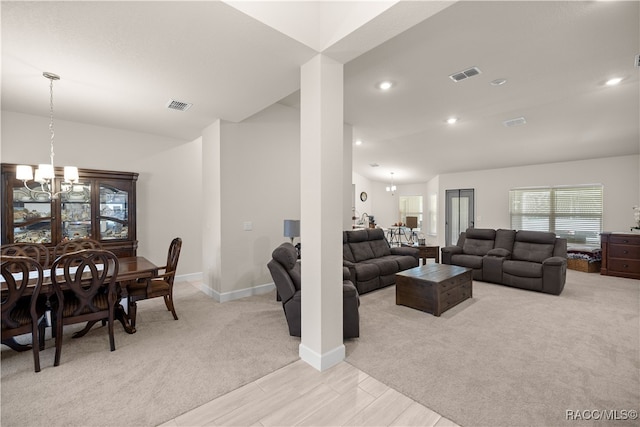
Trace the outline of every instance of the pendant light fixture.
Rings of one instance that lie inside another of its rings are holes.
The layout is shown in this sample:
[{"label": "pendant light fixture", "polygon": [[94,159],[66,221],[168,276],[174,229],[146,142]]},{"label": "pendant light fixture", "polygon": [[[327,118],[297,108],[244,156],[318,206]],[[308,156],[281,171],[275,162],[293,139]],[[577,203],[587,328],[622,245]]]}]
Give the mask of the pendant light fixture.
[{"label": "pendant light fixture", "polygon": [[396,190],[396,185],[395,187],[393,178],[394,172],[391,172],[391,185],[386,187],[386,191],[389,192],[391,192],[392,197],[393,196]]},{"label": "pendant light fixture", "polygon": [[[35,172],[35,180],[32,167],[27,165],[18,165],[16,168],[16,178],[23,181],[24,185],[29,191],[32,197],[36,197],[41,194],[46,196],[50,199],[55,199],[61,194],[72,191],[73,185],[79,182],[78,168],[74,166],[64,166],[64,179],[61,185],[61,191],[55,192],[54,182],[55,178],[54,155],[54,138],[55,134],[54,130],[53,109],[53,82],[60,79],[60,76],[44,71],[43,76],[50,80],[50,122],[49,126],[50,134],[50,164],[39,164]],[[40,184],[40,188],[30,188],[26,183],[32,180]]]}]

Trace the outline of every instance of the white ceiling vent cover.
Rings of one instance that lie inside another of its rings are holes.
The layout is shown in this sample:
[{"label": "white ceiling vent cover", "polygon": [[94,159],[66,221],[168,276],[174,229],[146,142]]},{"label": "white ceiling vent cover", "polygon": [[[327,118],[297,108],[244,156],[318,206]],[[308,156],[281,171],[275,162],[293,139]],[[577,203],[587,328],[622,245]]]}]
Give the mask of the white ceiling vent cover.
[{"label": "white ceiling vent cover", "polygon": [[450,77],[454,82],[458,82],[477,75],[481,73],[481,71],[476,67],[472,67],[470,68],[462,71],[449,75],[449,79]]},{"label": "white ceiling vent cover", "polygon": [[506,127],[511,127],[520,126],[526,124],[526,121],[524,117],[520,117],[511,119],[503,121],[503,125]]},{"label": "white ceiling vent cover", "polygon": [[169,100],[166,105],[167,108],[176,110],[181,111],[185,111],[189,109],[193,104],[175,100]]}]

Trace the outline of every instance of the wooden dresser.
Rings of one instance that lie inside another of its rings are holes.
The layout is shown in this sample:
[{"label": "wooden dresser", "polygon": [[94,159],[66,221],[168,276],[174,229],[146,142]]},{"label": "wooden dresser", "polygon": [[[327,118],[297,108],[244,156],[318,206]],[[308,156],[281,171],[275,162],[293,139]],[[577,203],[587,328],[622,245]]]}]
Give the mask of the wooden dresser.
[{"label": "wooden dresser", "polygon": [[628,233],[606,232],[601,234],[602,257],[601,274],[606,275],[623,277],[636,279],[640,279],[640,234]]}]

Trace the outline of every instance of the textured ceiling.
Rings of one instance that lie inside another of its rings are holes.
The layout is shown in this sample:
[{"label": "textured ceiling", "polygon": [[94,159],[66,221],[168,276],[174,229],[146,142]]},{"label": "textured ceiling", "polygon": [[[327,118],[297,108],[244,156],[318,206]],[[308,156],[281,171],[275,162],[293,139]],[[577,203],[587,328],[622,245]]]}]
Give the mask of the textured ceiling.
[{"label": "textured ceiling", "polygon": [[[307,25],[324,29],[318,45],[297,41],[295,32],[287,35],[222,2],[23,2],[3,1],[2,6],[2,110],[47,116],[49,83],[41,76],[44,70],[62,75],[56,86],[56,118],[193,140],[216,118],[237,122],[284,98],[283,104],[297,105],[300,66],[317,54],[318,46],[329,43],[322,53],[345,62],[345,119],[364,143],[354,149],[354,170],[369,179],[386,181],[393,170],[396,183],[424,182],[441,173],[632,154],[640,153],[640,110],[639,69],[633,67],[633,59],[640,51],[640,13],[637,1],[505,2],[399,2],[369,15],[355,32],[326,29],[342,23],[334,14],[317,18],[306,12]],[[456,84],[447,75],[476,65],[483,73]],[[169,98],[194,103],[186,113],[165,109]],[[527,125],[506,129],[501,121],[525,115]],[[396,82],[392,91],[380,92],[374,85],[385,78]],[[295,8],[298,2],[273,2],[281,21],[287,6]],[[624,78],[619,86],[606,87],[603,82],[614,75]],[[461,119],[452,127],[443,122],[452,115]],[[489,82],[500,77],[508,83],[494,88]],[[293,13],[289,19],[306,21]]]}]

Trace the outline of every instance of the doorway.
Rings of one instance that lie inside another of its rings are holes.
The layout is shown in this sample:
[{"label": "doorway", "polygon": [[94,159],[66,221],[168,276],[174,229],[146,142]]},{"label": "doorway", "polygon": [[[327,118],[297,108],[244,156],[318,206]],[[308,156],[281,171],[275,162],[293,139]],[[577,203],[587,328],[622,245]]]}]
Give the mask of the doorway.
[{"label": "doorway", "polygon": [[445,217],[445,243],[447,247],[456,243],[460,234],[468,228],[474,227],[474,189],[457,189],[455,190],[446,190]]}]

